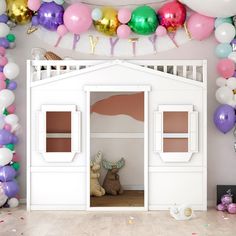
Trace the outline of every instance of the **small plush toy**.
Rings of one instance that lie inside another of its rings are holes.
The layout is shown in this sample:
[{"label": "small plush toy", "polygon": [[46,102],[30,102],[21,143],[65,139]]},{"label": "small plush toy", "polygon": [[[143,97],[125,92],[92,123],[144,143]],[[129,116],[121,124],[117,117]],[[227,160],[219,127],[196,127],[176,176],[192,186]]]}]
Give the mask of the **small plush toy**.
[{"label": "small plush toy", "polygon": [[90,194],[91,196],[95,196],[99,197],[105,195],[105,191],[103,187],[102,188],[99,182],[100,173],[101,165],[100,166],[102,159],[102,152],[99,151],[95,157],[94,160],[90,162]]},{"label": "small plush toy", "polygon": [[103,188],[104,188],[107,194],[114,195],[122,194],[123,192],[122,186],[121,186],[118,173],[119,169],[120,169],[125,165],[125,161],[124,158],[121,158],[120,160],[115,163],[110,162],[106,160],[103,160],[103,166],[107,171],[103,184]]}]

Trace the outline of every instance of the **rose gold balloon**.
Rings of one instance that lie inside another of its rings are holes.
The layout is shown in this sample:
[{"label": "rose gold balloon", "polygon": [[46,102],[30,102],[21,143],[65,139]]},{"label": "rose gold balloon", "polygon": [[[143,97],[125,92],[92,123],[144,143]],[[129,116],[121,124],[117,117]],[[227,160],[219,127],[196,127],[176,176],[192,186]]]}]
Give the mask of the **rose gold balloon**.
[{"label": "rose gold balloon", "polygon": [[169,32],[173,32],[177,30],[179,28],[183,26],[186,19],[186,9],[183,4],[180,3],[176,1],[175,1],[164,4],[157,12],[158,13],[160,25],[164,26],[167,30]]}]

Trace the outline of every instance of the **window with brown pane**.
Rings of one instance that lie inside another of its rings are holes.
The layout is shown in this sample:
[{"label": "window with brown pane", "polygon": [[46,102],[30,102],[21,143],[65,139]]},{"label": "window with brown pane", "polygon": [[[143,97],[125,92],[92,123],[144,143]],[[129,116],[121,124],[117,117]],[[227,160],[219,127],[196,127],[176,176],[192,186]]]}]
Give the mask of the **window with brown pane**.
[{"label": "window with brown pane", "polygon": [[189,128],[188,121],[188,112],[186,111],[165,111],[167,112],[163,112],[163,151],[166,152],[188,152],[188,126]]},{"label": "window with brown pane", "polygon": [[71,132],[72,128],[71,127],[71,112],[65,111],[61,112],[57,111],[49,111],[47,112],[46,113],[46,152],[71,152]]}]

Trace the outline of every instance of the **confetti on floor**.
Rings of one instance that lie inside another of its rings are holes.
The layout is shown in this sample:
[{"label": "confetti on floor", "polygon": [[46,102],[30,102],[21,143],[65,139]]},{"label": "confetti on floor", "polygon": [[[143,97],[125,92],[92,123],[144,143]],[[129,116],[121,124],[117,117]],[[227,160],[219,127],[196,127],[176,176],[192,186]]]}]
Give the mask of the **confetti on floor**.
[{"label": "confetti on floor", "polygon": [[4,223],[4,220],[0,220],[0,223]]},{"label": "confetti on floor", "polygon": [[211,226],[209,225],[211,224],[205,224],[202,226],[207,227]]},{"label": "confetti on floor", "polygon": [[192,236],[196,236],[198,234],[196,233],[192,233]]},{"label": "confetti on floor", "polygon": [[134,217],[130,216],[128,222],[128,224],[134,224]]}]

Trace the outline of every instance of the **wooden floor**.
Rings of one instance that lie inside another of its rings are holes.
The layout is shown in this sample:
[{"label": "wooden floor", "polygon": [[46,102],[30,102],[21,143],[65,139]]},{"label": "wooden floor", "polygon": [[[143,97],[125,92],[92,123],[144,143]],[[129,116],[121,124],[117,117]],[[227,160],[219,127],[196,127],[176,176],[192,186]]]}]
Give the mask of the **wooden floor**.
[{"label": "wooden floor", "polygon": [[143,207],[144,205],[144,191],[136,190],[127,190],[121,195],[114,196],[110,195],[105,195],[101,197],[91,197],[90,199],[90,203],[92,207]]},{"label": "wooden floor", "polygon": [[27,212],[24,207],[10,210],[8,209],[0,209],[0,236],[236,236],[236,216],[221,212],[217,212],[214,208],[206,212],[196,212],[196,217],[189,221],[176,221],[170,216],[168,211],[133,212],[104,212],[58,211],[37,211]]}]

